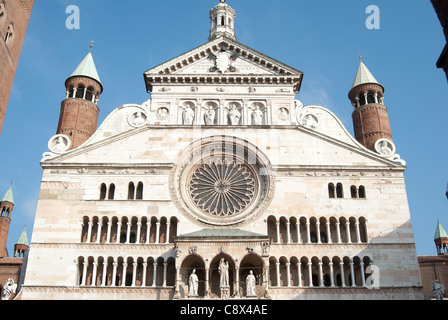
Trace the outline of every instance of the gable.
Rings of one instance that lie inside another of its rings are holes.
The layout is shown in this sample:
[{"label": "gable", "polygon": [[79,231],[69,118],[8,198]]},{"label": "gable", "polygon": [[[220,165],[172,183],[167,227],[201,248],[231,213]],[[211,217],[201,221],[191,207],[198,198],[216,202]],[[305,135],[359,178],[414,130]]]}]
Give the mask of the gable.
[{"label": "gable", "polygon": [[245,77],[258,83],[287,83],[292,84],[297,92],[300,90],[303,74],[302,72],[242,44],[227,38],[218,38],[188,52],[144,72],[144,76],[148,92],[152,91],[154,85],[162,83],[181,83],[194,84],[209,81],[213,84],[216,80],[234,83],[238,83],[237,78]]}]

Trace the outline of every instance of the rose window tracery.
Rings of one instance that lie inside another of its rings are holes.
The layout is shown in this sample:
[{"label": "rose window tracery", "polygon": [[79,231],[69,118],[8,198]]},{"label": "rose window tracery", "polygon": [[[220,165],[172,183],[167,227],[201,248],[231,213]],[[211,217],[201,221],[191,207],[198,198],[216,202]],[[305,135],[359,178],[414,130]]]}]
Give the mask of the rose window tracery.
[{"label": "rose window tracery", "polygon": [[242,211],[252,203],[256,191],[257,185],[252,170],[244,164],[238,164],[232,161],[218,159],[215,161],[210,161],[199,166],[193,174],[189,185],[190,195],[195,205],[204,212],[211,215],[223,217],[235,215]]}]

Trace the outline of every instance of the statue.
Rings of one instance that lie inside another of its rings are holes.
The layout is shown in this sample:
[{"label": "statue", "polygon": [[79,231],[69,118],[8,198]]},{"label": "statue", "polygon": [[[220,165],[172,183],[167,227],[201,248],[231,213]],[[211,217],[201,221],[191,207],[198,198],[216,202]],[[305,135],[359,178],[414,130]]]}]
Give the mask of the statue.
[{"label": "statue", "polygon": [[189,278],[189,297],[198,297],[198,278],[196,274],[196,270],[194,269],[192,272],[192,273]]},{"label": "statue", "polygon": [[256,297],[256,279],[254,275],[252,270],[250,270],[250,274],[247,276],[246,281],[246,296],[249,297]]},{"label": "statue", "polygon": [[439,280],[434,280],[431,285],[432,291],[436,300],[444,300],[444,293],[445,295],[444,285],[439,283]]},{"label": "statue", "polygon": [[229,265],[227,260],[226,262],[224,258],[222,258],[220,262],[219,268],[220,278],[220,288],[229,288]]},{"label": "statue", "polygon": [[259,106],[256,106],[256,108],[252,113],[252,121],[253,125],[262,125],[263,113],[260,109]]},{"label": "statue", "polygon": [[18,285],[14,284],[14,280],[11,278],[7,280],[3,288],[3,291],[2,300],[10,300],[12,293],[16,293],[17,286]]},{"label": "statue", "polygon": [[53,148],[55,152],[62,152],[66,150],[67,150],[67,145],[64,138],[61,136],[59,136],[56,140],[56,142]]},{"label": "statue", "polygon": [[211,108],[207,110],[205,114],[205,121],[206,125],[214,125],[215,115],[215,110],[212,108]]},{"label": "statue", "polygon": [[235,105],[232,105],[231,110],[230,108],[229,116],[230,122],[232,126],[239,125],[241,116],[241,113],[240,113]]},{"label": "statue", "polygon": [[194,116],[194,112],[188,104],[183,113],[183,124],[186,125],[191,125],[193,124]]},{"label": "statue", "polygon": [[133,125],[135,126],[139,126],[143,125],[146,121],[146,119],[144,115],[140,112],[139,111],[135,113],[135,116],[133,121]]},{"label": "statue", "polygon": [[380,147],[380,154],[387,156],[392,154],[392,150],[389,145],[387,141],[382,141]]}]

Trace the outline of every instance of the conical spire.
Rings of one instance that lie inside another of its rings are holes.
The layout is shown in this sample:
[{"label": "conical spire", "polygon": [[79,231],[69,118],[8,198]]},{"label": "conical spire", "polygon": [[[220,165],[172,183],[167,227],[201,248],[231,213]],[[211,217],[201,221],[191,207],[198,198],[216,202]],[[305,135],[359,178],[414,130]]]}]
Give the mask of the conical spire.
[{"label": "conical spire", "polygon": [[22,245],[29,246],[29,244],[26,229],[26,225],[23,230],[15,244],[16,245]]},{"label": "conical spire", "polygon": [[448,235],[439,221],[438,222],[434,239],[435,240],[443,238],[448,238]]},{"label": "conical spire", "polygon": [[360,63],[352,88],[354,88],[360,85],[367,84],[371,83],[381,85],[375,78],[373,75],[361,60]]},{"label": "conical spire", "polygon": [[12,188],[12,184],[6,192],[2,200],[0,201],[3,202],[9,202],[13,204],[14,204],[14,200]]},{"label": "conical spire", "polygon": [[91,52],[90,51],[81,63],[72,74],[69,78],[77,76],[89,77],[97,81],[102,86],[99,75],[98,74]]}]

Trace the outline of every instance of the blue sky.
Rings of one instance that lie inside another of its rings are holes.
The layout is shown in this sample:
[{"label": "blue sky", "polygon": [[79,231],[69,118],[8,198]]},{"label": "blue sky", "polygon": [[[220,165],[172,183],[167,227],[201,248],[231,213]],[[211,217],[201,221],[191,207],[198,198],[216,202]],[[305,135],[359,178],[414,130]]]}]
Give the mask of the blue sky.
[{"label": "blue sky", "polygon": [[[438,218],[448,231],[448,203],[444,194],[448,180],[446,160],[448,156],[446,128],[448,113],[446,98],[448,84],[443,71],[435,66],[445,43],[441,25],[429,0],[409,1],[347,0],[343,1],[325,0],[228,0],[229,4],[236,10],[236,35],[239,42],[304,72],[305,76],[301,91],[297,98],[306,105],[315,104],[326,106],[340,118],[349,131],[354,132],[351,117],[352,107],[347,97],[357,70],[360,51],[364,62],[380,83],[386,88],[385,103],[388,107],[394,140],[400,155],[407,162],[406,181],[412,220],[418,255],[436,255],[433,239]],[[210,26],[209,11],[219,0],[169,1],[63,0],[47,0],[35,2],[0,139],[0,192],[2,196],[14,179],[15,206],[8,243],[10,253],[25,224],[30,241],[39,192],[42,173],[40,161],[50,139],[56,132],[61,101],[66,97],[64,83],[89,51],[90,40],[95,40],[93,55],[105,90],[100,99],[100,113],[98,125],[116,108],[127,103],[142,103],[150,98],[145,89],[142,72],[207,42]],[[74,4],[80,8],[80,29],[66,29],[66,7]],[[366,7],[376,5],[380,10],[380,29],[369,30],[366,26]]]}]

